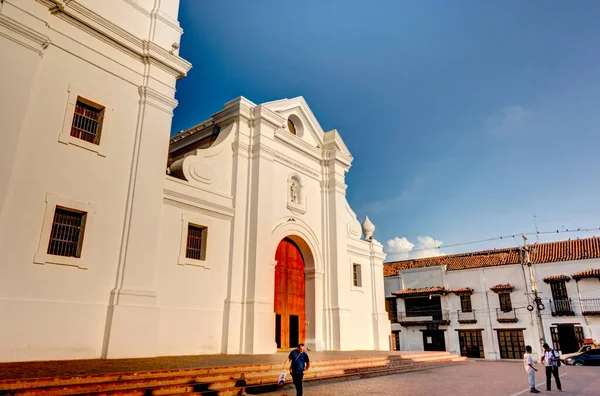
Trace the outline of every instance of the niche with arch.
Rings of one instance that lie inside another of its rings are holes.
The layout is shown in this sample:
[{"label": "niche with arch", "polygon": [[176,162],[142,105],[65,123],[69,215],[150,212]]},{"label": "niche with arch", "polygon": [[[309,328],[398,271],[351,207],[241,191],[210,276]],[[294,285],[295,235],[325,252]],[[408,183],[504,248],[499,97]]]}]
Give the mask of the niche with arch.
[{"label": "niche with arch", "polygon": [[302,184],[300,176],[296,173],[292,173],[288,178],[287,187],[287,208],[293,212],[302,214],[306,213],[306,199],[304,196],[304,188]]}]

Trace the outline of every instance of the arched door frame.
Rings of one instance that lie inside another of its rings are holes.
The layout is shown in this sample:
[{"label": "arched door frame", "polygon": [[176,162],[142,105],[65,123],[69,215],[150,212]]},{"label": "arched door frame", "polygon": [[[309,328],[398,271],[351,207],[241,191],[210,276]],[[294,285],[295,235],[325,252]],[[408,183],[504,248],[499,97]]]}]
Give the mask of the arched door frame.
[{"label": "arched door frame", "polygon": [[[285,238],[292,240],[299,248],[304,260],[305,268],[305,272],[306,322],[306,346],[312,350],[325,350],[324,336],[325,330],[323,325],[324,277],[323,263],[320,251],[320,247],[316,236],[304,222],[297,218],[287,218],[274,227],[272,234],[272,239],[270,257],[275,258],[277,248],[280,242]],[[275,323],[275,313],[273,313],[273,323]]]}]

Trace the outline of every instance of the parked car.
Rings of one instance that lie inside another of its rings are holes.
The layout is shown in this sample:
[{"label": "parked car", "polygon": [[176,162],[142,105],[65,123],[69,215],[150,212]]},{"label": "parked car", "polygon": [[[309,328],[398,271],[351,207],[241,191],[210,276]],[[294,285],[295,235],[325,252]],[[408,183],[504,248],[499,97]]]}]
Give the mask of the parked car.
[{"label": "parked car", "polygon": [[594,348],[599,348],[597,345],[593,344],[587,344],[582,346],[581,347],[577,352],[575,352],[561,355],[561,361],[566,364],[566,359],[577,356]]},{"label": "parked car", "polygon": [[568,365],[579,366],[600,366],[600,348],[595,348],[579,354],[575,356],[566,358],[564,362]]}]

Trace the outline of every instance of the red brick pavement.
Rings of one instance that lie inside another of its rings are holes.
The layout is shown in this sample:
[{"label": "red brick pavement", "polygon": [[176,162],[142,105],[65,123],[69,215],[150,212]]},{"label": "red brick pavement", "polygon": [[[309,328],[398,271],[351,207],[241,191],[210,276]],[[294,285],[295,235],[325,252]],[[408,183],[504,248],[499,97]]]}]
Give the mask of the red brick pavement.
[{"label": "red brick pavement", "polygon": [[[529,395],[528,380],[522,364],[518,362],[504,362],[473,361],[466,364],[389,376],[314,385],[306,384],[304,388],[304,395],[309,396],[341,395],[348,396],[359,396],[369,395],[392,396],[416,395],[447,396],[461,395],[468,396],[506,396]],[[536,381],[541,394],[595,396],[600,395],[600,367],[560,367],[563,392],[558,392],[553,381],[553,392],[545,392],[545,376],[543,370],[538,371]],[[292,396],[296,394],[293,389],[270,394],[276,396]]]}]

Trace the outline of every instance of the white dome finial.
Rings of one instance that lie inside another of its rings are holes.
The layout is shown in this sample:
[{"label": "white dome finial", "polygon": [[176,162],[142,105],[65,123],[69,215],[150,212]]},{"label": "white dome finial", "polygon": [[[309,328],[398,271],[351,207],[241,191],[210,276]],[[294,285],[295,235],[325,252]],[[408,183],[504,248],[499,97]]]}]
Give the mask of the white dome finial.
[{"label": "white dome finial", "polygon": [[367,240],[372,240],[374,231],[375,231],[375,227],[374,225],[366,215],[365,221],[362,224],[362,230],[364,235],[364,239]]}]

